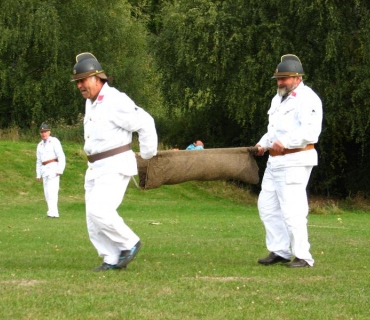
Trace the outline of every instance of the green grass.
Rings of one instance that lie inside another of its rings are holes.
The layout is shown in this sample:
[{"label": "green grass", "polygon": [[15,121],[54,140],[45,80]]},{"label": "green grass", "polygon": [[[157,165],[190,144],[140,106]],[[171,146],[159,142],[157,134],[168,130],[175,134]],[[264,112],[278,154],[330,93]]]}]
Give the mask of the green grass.
[{"label": "green grass", "polygon": [[0,141],[0,319],[369,319],[369,214],[365,212],[347,211],[339,215],[310,215],[309,230],[312,253],[316,261],[315,267],[293,270],[277,265],[269,267],[258,265],[256,261],[267,254],[264,243],[264,230],[255,205],[250,199],[247,204],[225,195],[225,189],[231,188],[222,183],[188,183],[146,191],[137,190],[132,183],[119,210],[128,225],[136,231],[143,243],[142,250],[126,271],[111,271],[103,273],[94,273],[89,270],[101,264],[101,260],[89,241],[85,222],[83,180],[86,164],[81,145],[64,143],[68,166],[61,179],[60,202],[60,219],[46,219],[46,204],[43,197],[42,183],[37,182],[35,176],[35,144],[29,143]]}]

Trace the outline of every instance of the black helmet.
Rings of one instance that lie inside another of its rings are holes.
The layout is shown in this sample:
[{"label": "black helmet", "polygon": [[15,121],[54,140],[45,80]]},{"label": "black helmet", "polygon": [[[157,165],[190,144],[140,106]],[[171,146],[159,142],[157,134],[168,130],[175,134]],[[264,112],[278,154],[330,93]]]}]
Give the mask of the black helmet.
[{"label": "black helmet", "polygon": [[47,124],[43,123],[43,125],[42,123],[39,129],[40,132],[46,131],[50,131],[50,126]]},{"label": "black helmet", "polygon": [[86,78],[92,76],[96,75],[102,79],[108,79],[103,70],[100,64],[94,55],[90,53],[86,52],[85,53],[81,53],[76,56],[76,63],[73,69],[73,79],[70,81],[74,81]]},{"label": "black helmet", "polygon": [[304,75],[304,71],[301,63],[298,57],[292,54],[286,54],[281,57],[281,61],[278,65],[272,78],[289,77],[298,77]]}]

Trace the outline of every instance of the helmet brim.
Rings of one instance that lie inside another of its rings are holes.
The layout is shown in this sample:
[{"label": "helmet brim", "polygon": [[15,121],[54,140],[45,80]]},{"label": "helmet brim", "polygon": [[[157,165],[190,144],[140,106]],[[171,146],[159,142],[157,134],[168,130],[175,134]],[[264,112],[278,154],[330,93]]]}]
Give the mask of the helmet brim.
[{"label": "helmet brim", "polygon": [[108,77],[106,75],[103,70],[101,71],[91,71],[74,75],[71,81],[72,82],[80,80],[93,76],[97,76],[102,79],[107,80],[108,80]]},{"label": "helmet brim", "polygon": [[274,79],[279,78],[296,77],[300,77],[304,75],[303,73],[301,74],[297,73],[285,72],[278,72],[280,73],[276,73],[270,78]]}]

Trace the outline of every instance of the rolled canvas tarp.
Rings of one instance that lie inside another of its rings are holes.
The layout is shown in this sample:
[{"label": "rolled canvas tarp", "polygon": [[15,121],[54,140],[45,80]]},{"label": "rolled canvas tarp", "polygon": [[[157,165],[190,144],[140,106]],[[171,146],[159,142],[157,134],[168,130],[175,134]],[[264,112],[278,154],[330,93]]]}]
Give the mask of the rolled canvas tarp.
[{"label": "rolled canvas tarp", "polygon": [[253,147],[243,147],[239,148],[227,148],[199,150],[159,151],[157,155],[149,160],[144,160],[136,153],[139,175],[140,187],[147,190],[157,188],[163,185],[172,185],[194,180],[203,181],[208,181],[234,179],[238,180],[251,184],[257,184],[259,180],[258,171],[258,167],[253,155],[257,148]]}]

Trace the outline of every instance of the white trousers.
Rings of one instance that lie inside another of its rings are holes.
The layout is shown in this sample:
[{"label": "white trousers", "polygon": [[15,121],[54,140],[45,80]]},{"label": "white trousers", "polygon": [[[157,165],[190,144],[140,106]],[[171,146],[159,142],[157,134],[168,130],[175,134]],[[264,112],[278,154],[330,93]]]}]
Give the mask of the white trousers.
[{"label": "white trousers", "polygon": [[313,267],[314,261],[309,251],[310,245],[308,241],[307,220],[307,216],[309,211],[307,197],[306,189],[312,169],[312,165],[302,167],[292,167],[273,170],[267,166],[262,183],[262,189],[258,199],[258,206],[260,217],[265,227],[266,233],[266,246],[269,251],[287,259],[291,258],[292,254],[297,258],[305,260],[311,266]]},{"label": "white trousers", "polygon": [[52,217],[59,217],[58,206],[58,194],[59,190],[60,176],[55,174],[51,174],[51,175],[44,177],[43,176],[43,181],[44,193],[48,208],[47,215],[47,216]]},{"label": "white trousers", "polygon": [[116,173],[111,174],[106,174],[92,180],[85,179],[85,189],[86,211],[87,227],[90,239],[92,243],[97,250],[99,255],[104,258],[104,262],[113,265],[117,264],[121,250],[129,250],[133,248],[135,244],[139,241],[139,237],[126,225],[118,213],[117,210],[122,201],[131,177]]}]

